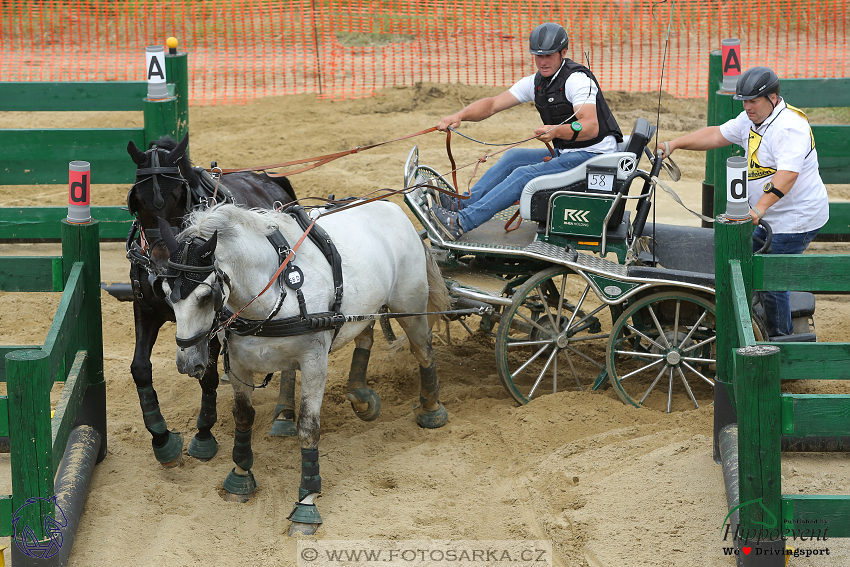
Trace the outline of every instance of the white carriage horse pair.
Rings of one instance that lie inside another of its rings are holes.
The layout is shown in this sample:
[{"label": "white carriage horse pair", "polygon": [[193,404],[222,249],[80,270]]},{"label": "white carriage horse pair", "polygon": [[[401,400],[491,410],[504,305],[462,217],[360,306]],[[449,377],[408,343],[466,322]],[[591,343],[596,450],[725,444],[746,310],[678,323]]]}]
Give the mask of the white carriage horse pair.
[{"label": "white carriage horse pair", "polygon": [[[279,230],[289,244],[298,241],[305,232],[288,214],[272,211],[247,210],[230,204],[191,213],[187,228],[176,238],[164,229],[171,257],[162,287],[176,314],[177,362],[179,372],[200,378],[210,362],[206,337],[218,327],[218,312],[225,306],[235,312],[242,308],[270,282],[281,264],[278,252],[266,236]],[[255,413],[251,402],[254,372],[266,374],[281,370],[301,372],[301,393],[297,429],[302,455],[302,478],[289,532],[314,533],[322,521],[313,501],[321,489],[318,458],[321,407],[327,376],[328,354],[354,340],[356,347],[350,380],[365,390],[365,369],[373,339],[373,321],[345,323],[336,334],[332,328],[293,336],[273,337],[227,333],[229,376],[234,392],[235,441],[233,455],[235,466],[224,481],[225,490],[237,500],[246,501],[256,487],[252,468],[251,432]],[[377,201],[322,217],[317,221],[336,246],[341,259],[344,287],[340,312],[346,315],[375,314],[385,305],[391,312],[421,313],[447,310],[450,299],[435,261],[405,214],[393,203]],[[304,313],[297,296],[303,297],[307,314],[325,312],[334,301],[333,270],[317,245],[305,238],[293,261],[303,273],[301,293],[287,293],[272,321],[294,318]],[[410,348],[420,367],[421,386],[417,422],[424,427],[440,427],[447,422],[447,412],[440,402],[429,318],[421,315],[397,319],[410,341]],[[278,282],[241,312],[240,317],[261,322],[275,309],[281,296]]]}]

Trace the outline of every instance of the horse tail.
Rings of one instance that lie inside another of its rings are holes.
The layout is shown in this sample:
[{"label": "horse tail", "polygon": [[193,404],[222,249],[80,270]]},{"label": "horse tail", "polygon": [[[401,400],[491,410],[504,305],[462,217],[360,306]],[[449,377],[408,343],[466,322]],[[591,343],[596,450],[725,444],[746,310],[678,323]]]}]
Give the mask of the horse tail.
[{"label": "horse tail", "polygon": [[[440,269],[429,248],[422,240],[422,244],[425,251],[426,261],[427,278],[429,290],[427,308],[428,312],[445,311],[450,309],[451,303],[447,287],[442,277]],[[429,315],[428,320],[429,328],[433,328],[434,324],[442,317],[439,315]]]}]

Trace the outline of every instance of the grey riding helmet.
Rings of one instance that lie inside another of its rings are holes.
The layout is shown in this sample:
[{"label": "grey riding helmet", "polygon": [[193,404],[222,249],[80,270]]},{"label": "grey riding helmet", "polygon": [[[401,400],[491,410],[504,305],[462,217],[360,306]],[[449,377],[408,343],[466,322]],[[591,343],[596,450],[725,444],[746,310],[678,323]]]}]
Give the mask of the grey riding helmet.
[{"label": "grey riding helmet", "polygon": [[538,26],[530,33],[529,42],[530,52],[535,55],[546,55],[560,51],[568,47],[569,39],[566,31],[561,25],[549,22]]},{"label": "grey riding helmet", "polygon": [[779,94],[779,79],[775,72],[768,67],[758,66],[749,69],[740,76],[737,82],[736,89],[736,93],[733,97],[734,100],[742,101],[751,100],[762,96],[766,97],[770,94],[774,93]]}]

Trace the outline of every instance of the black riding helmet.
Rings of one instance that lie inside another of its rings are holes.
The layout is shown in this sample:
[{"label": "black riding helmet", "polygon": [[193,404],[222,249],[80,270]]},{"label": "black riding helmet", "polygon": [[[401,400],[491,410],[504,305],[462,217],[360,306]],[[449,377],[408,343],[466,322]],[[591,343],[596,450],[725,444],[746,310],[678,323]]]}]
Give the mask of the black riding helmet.
[{"label": "black riding helmet", "polygon": [[537,26],[531,33],[529,40],[530,52],[535,55],[546,55],[557,52],[567,48],[569,40],[566,31],[561,25],[549,22]]},{"label": "black riding helmet", "polygon": [[739,78],[736,85],[736,93],[732,99],[741,101],[750,100],[763,96],[767,97],[770,94],[774,93],[779,94],[779,79],[775,72],[768,67],[759,66],[748,69]]}]

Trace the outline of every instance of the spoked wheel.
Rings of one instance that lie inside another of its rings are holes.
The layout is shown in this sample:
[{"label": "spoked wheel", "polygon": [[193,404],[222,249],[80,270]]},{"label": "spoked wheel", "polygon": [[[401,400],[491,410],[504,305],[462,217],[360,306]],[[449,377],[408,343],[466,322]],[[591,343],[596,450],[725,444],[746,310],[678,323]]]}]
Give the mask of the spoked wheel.
[{"label": "spoked wheel", "polygon": [[528,403],[531,399],[575,385],[582,390],[582,382],[589,385],[605,368],[605,346],[612,325],[611,308],[600,300],[582,277],[562,267],[553,267],[536,274],[514,292],[511,306],[502,314],[496,336],[495,352],[499,377],[509,393],[521,404]]},{"label": "spoked wheel", "polygon": [[609,341],[606,355],[608,373],[615,390],[624,403],[668,412],[698,407],[701,402],[711,401],[716,371],[716,328],[715,305],[712,301],[691,293],[674,291],[657,293],[640,299],[629,305],[614,325]]}]

